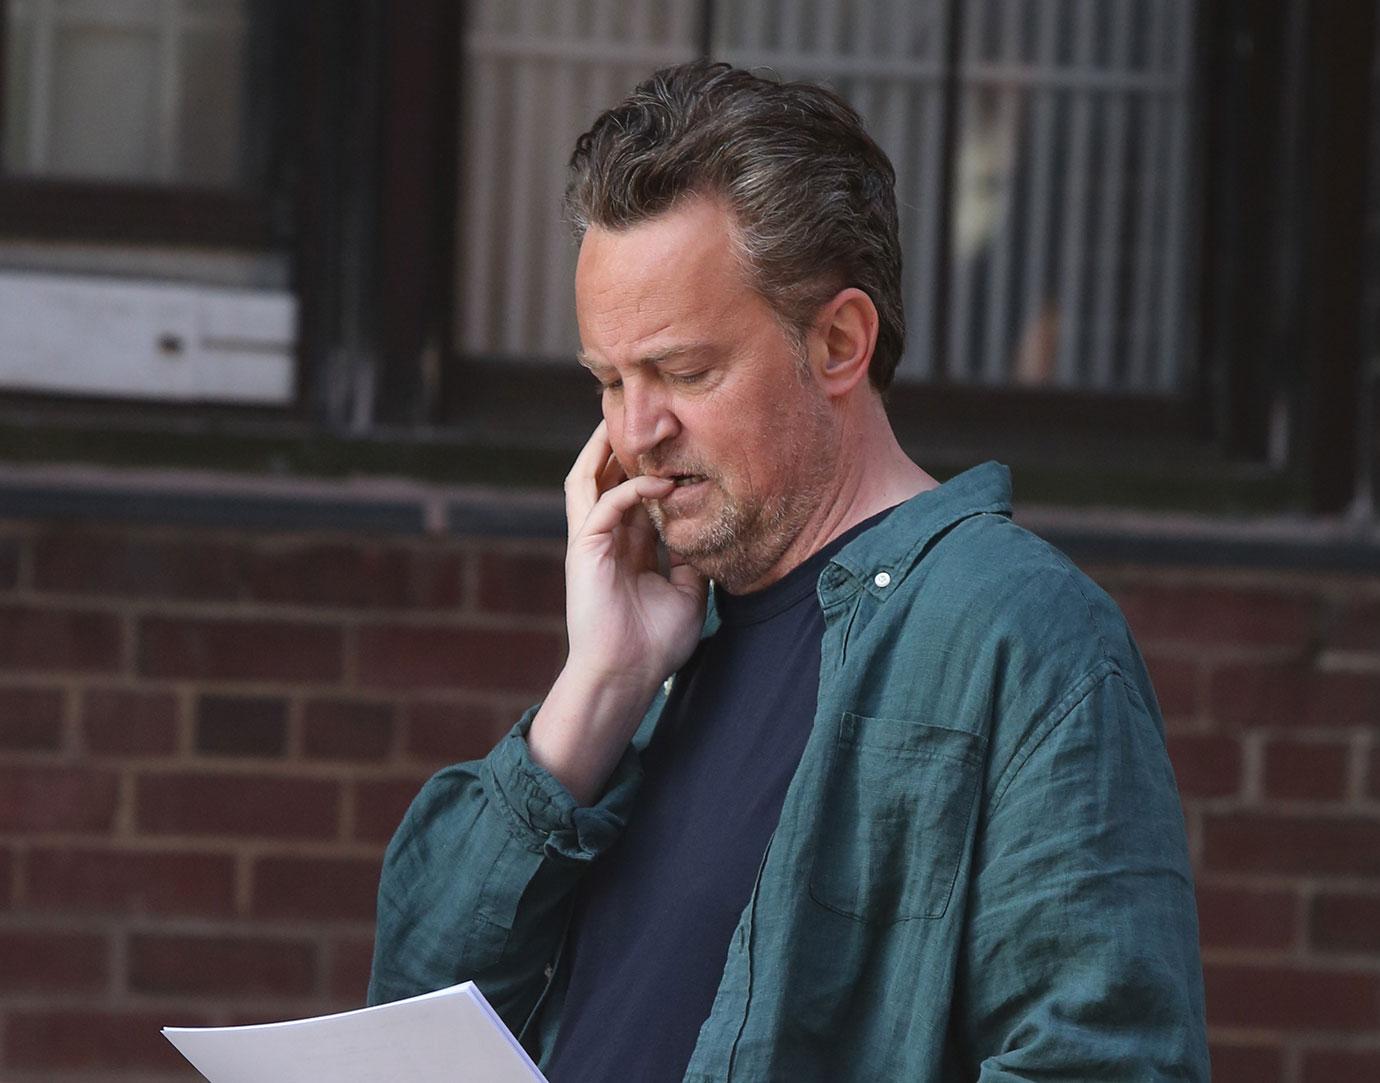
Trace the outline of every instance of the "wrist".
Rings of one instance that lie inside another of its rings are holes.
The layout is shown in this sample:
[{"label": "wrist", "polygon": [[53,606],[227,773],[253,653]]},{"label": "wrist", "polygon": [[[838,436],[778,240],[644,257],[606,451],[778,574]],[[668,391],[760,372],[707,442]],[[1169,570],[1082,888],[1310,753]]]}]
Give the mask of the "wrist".
[{"label": "wrist", "polygon": [[527,737],[532,760],[563,784],[580,805],[588,805],[597,798],[655,696],[659,682],[624,672],[610,675],[592,672],[567,662],[535,716]]}]

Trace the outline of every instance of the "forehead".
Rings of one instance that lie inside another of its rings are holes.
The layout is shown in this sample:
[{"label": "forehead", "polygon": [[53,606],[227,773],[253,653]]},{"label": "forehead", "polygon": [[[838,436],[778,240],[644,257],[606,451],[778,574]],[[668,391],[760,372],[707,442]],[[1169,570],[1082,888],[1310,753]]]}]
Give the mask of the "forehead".
[{"label": "forehead", "polygon": [[731,215],[718,204],[706,199],[692,200],[658,217],[618,231],[591,225],[581,244],[575,281],[577,314],[584,351],[594,354],[642,345],[656,336],[702,335],[706,329],[739,322],[766,306],[749,286],[734,252]]}]

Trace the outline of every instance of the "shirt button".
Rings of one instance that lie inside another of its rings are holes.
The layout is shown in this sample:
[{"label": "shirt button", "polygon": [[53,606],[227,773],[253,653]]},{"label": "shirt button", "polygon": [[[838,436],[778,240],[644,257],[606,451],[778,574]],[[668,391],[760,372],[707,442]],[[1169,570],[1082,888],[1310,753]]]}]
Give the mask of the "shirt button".
[{"label": "shirt button", "polygon": [[879,571],[874,577],[874,583],[877,588],[885,588],[889,586],[892,580],[891,575],[885,571]]}]

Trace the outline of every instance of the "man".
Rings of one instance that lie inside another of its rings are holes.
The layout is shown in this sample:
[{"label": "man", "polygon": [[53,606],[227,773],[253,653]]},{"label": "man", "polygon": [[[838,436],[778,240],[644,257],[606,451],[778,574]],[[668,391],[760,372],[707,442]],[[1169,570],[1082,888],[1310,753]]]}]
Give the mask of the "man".
[{"label": "man", "polygon": [[391,1000],[473,977],[553,1080],[1134,1080],[1207,1078],[1195,912],[1181,815],[1148,676],[1115,605],[1053,549],[1011,524],[1007,472],[991,463],[939,485],[900,450],[881,404],[904,341],[892,168],[845,103],[824,90],[698,62],[658,73],[579,139],[566,202],[581,242],[575,290],[584,364],[600,382],[604,417],[566,479],[568,660],[546,698],[484,760],[445,769],[424,787],[390,845],[381,885],[371,1001]]}]

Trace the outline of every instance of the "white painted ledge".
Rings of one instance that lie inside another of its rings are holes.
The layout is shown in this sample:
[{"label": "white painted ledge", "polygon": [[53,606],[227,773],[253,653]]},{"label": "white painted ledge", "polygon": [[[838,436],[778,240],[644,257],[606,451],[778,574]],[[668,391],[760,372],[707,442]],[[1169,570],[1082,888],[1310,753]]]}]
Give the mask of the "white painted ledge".
[{"label": "white painted ledge", "polygon": [[0,390],[166,401],[284,405],[292,402],[295,386],[296,300],[288,291],[247,289],[21,271],[0,271]]}]

